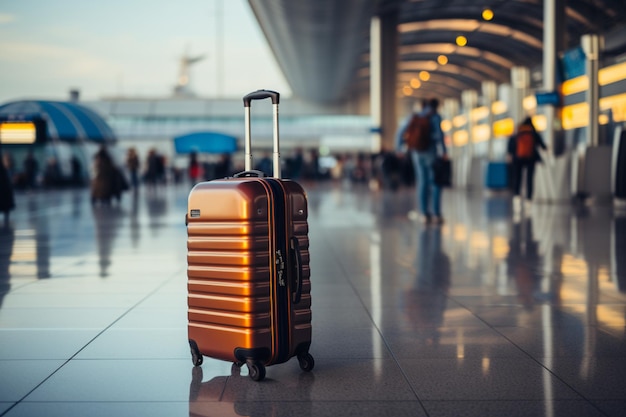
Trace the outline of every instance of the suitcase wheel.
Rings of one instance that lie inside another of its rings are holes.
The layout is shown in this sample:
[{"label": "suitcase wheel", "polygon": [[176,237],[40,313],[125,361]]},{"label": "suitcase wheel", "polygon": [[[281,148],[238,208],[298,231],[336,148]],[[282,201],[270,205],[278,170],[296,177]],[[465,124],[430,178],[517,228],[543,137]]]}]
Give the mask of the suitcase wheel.
[{"label": "suitcase wheel", "polygon": [[200,366],[203,362],[203,357],[198,348],[197,343],[193,340],[189,340],[190,349],[192,358],[192,362],[194,366]]},{"label": "suitcase wheel", "polygon": [[310,353],[306,352],[308,353],[300,354],[298,355],[298,359],[300,367],[303,371],[310,372],[314,367],[315,362],[313,357]]},{"label": "suitcase wheel", "polygon": [[246,362],[249,372],[249,377],[255,381],[260,381],[265,378],[266,372],[265,366],[262,362],[250,360]]}]

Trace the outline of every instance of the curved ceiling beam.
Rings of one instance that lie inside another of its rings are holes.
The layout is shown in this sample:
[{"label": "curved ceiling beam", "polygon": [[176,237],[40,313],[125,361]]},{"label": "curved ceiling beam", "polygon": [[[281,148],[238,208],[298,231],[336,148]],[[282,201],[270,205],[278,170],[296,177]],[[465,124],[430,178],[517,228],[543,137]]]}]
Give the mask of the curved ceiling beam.
[{"label": "curved ceiling beam", "polygon": [[[430,91],[432,87],[440,84],[448,87],[456,92],[455,97],[465,90],[475,90],[480,88],[480,81],[477,83],[472,80],[468,80],[454,75],[450,75],[432,74],[428,81],[421,81],[421,85],[413,90],[419,90]],[[399,79],[398,88],[402,88],[410,84],[411,79],[416,78],[420,79],[418,73],[403,73],[398,76]]]},{"label": "curved ceiling beam", "polygon": [[436,73],[451,76],[459,76],[470,79],[474,81],[480,82],[484,80],[492,80],[501,83],[507,81],[508,77],[502,77],[499,73],[497,77],[491,77],[490,75],[471,69],[465,65],[458,65],[449,63],[443,66],[438,65],[432,61],[406,61],[400,63],[398,70],[402,72],[418,72],[425,71],[431,74]]},{"label": "curved ceiling beam", "polygon": [[[471,68],[471,63],[463,62],[459,66],[453,63],[449,63],[443,66],[438,64],[432,60],[406,60],[398,63],[399,78],[408,73],[415,74],[414,77],[418,77],[421,71],[425,71],[429,74],[440,74],[460,80],[473,86],[478,85],[485,80],[492,80],[500,83],[507,82],[509,78],[508,74],[504,74],[498,73],[494,74],[481,72]],[[358,73],[359,78],[369,79],[369,68],[362,68]]]},{"label": "curved ceiling beam", "polygon": [[534,61],[541,61],[542,55],[542,49],[528,46],[513,39],[490,34],[476,32],[466,33],[451,30],[447,31],[435,31],[415,32],[404,34],[399,38],[402,45],[414,45],[424,43],[446,43],[455,42],[458,35],[465,35],[468,43],[454,52],[462,52],[463,48],[472,47],[482,51],[487,51],[500,56],[505,57],[515,64],[523,62]]},{"label": "curved ceiling beam", "polygon": [[458,99],[461,95],[462,91],[451,87],[446,84],[437,83],[433,83],[428,89],[424,89],[420,88],[412,91],[411,95],[406,95],[403,93],[399,92],[397,96],[398,98],[413,99],[434,98],[432,97],[439,98],[441,101],[445,98],[454,98]]},{"label": "curved ceiling beam", "polygon": [[438,19],[437,20],[403,23],[398,26],[399,33],[404,34],[413,32],[436,31],[451,31],[466,32],[470,33],[475,32],[491,34],[505,38],[509,38],[533,48],[539,49],[543,48],[542,38],[504,25],[480,21],[473,19],[448,19],[444,20]]},{"label": "curved ceiling beam", "polygon": [[[416,89],[413,89],[411,94],[407,96],[402,91],[403,87],[408,84],[408,79],[406,84],[398,84],[396,97],[401,98],[413,99],[421,97],[426,98],[437,97],[442,99],[445,98],[455,98],[460,99],[463,90],[472,89],[462,84],[453,83],[451,84],[449,78],[444,81],[435,79],[436,80],[429,80],[427,85],[424,85]],[[354,84],[363,90],[369,88],[369,82],[365,79],[361,79]],[[400,77],[405,77],[408,75],[412,78],[411,74],[401,74]]]},{"label": "curved ceiling beam", "polygon": [[464,57],[484,60],[495,64],[508,70],[517,64],[507,57],[496,54],[489,51],[470,46],[460,47],[454,44],[441,42],[443,43],[426,43],[400,46],[399,51],[400,56],[412,54],[435,54],[443,54],[449,57],[453,55]]},{"label": "curved ceiling beam", "polygon": [[525,0],[508,0],[489,5],[484,2],[460,2],[452,4],[442,4],[441,0],[424,0],[418,4],[411,2],[404,3],[401,14],[401,23],[407,22],[454,19],[478,19],[482,22],[488,22],[482,19],[482,13],[487,5],[494,13],[494,17],[490,22],[502,24],[529,33],[542,33],[543,27],[543,6],[541,1]]},{"label": "curved ceiling beam", "polygon": [[411,66],[415,66],[422,70],[450,72],[453,67],[456,72],[468,71],[483,79],[491,79],[502,82],[502,80],[508,78],[509,69],[497,66],[485,64],[478,60],[470,60],[453,55],[446,56],[448,62],[442,65],[437,62],[437,58],[431,54],[415,54],[402,57],[398,65],[400,69],[407,69]]}]

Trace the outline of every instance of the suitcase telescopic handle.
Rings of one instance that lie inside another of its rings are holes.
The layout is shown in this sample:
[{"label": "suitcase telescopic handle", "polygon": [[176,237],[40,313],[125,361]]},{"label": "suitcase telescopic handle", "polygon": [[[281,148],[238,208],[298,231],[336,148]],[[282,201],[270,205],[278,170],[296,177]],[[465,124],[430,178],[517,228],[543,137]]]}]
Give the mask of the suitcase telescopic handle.
[{"label": "suitcase telescopic handle", "polygon": [[293,296],[293,300],[294,304],[298,304],[301,300],[302,293],[303,279],[303,274],[302,257],[297,237],[293,236],[291,239],[290,249],[291,249],[293,255],[296,277],[295,281],[296,283],[296,287]]},{"label": "suitcase telescopic handle", "polygon": [[251,149],[251,134],[250,117],[251,101],[271,98],[273,110],[273,176],[276,178],[281,178],[281,171],[279,147],[278,109],[280,95],[278,92],[270,90],[258,90],[248,94],[243,98],[245,114],[245,171],[251,171],[253,167],[253,159]]},{"label": "suitcase telescopic handle", "polygon": [[246,95],[243,99],[244,103],[244,107],[251,107],[251,100],[259,100],[268,98],[272,98],[272,104],[278,104],[280,97],[280,93],[270,90],[257,90]]}]

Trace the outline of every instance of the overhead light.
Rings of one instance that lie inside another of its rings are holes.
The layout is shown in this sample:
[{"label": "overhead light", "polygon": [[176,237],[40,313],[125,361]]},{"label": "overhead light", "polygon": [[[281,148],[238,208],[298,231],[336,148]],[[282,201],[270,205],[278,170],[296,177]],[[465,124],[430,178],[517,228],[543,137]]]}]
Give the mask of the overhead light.
[{"label": "overhead light", "polygon": [[410,84],[411,88],[416,89],[418,89],[421,85],[421,84],[420,80],[416,78],[412,78],[410,81]]},{"label": "overhead light", "polygon": [[430,74],[426,71],[420,71],[419,76],[419,78],[423,81],[428,81],[430,78]]},{"label": "overhead light", "polygon": [[448,62],[448,58],[444,55],[439,55],[437,59],[437,62],[442,66],[447,64]]},{"label": "overhead light", "polygon": [[462,47],[467,45],[467,38],[464,36],[462,35],[458,35],[456,39],[456,43],[457,45]]},{"label": "overhead light", "polygon": [[494,15],[494,13],[491,9],[487,8],[485,8],[482,12],[482,17],[485,21],[489,21],[493,19]]},{"label": "overhead light", "polygon": [[404,86],[402,90],[403,94],[406,96],[411,96],[413,92],[413,89],[409,86]]}]

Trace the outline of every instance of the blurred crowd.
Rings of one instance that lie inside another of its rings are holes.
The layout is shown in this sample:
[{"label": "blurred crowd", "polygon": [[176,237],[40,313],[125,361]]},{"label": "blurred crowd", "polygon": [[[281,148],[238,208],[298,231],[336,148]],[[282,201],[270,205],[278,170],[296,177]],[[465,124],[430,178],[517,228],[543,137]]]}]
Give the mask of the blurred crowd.
[{"label": "blurred crowd", "polygon": [[[243,155],[223,154],[219,155],[199,154],[194,153],[176,157],[174,162],[155,148],[149,149],[145,155],[140,155],[137,149],[133,147],[123,150],[103,146],[94,155],[91,161],[83,164],[77,156],[72,156],[69,162],[70,167],[62,169],[55,157],[42,158],[29,151],[19,163],[5,150],[2,156],[2,164],[9,182],[15,190],[51,189],[69,187],[91,187],[95,200],[119,199],[123,191],[138,189],[141,185],[152,188],[167,184],[194,184],[198,182],[228,177],[244,170]],[[318,150],[297,148],[281,154],[281,177],[301,181],[315,181],[340,180],[358,184],[370,184],[375,181],[380,187],[394,189],[404,185],[413,185],[414,181],[411,160],[406,155],[390,151],[382,151],[376,154],[361,152],[350,152],[321,155]],[[261,171],[267,176],[274,175],[271,151],[255,154],[253,169]]]}]

